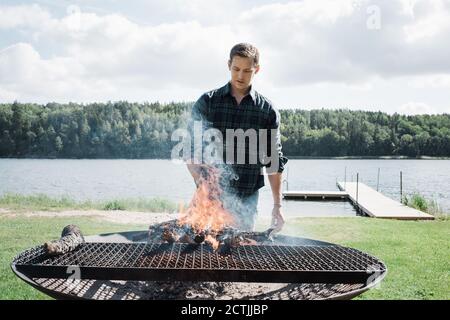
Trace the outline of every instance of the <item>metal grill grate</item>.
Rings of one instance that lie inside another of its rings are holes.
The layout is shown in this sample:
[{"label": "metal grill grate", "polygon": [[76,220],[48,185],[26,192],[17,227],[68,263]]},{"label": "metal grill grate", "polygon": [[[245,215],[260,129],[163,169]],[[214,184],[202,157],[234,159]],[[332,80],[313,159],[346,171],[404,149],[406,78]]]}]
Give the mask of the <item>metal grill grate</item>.
[{"label": "metal grill grate", "polygon": [[18,255],[12,265],[20,272],[36,278],[69,278],[68,268],[74,266],[79,267],[80,279],[172,281],[174,280],[185,281],[277,282],[308,283],[364,283],[374,273],[380,274],[386,271],[385,265],[374,257],[354,249],[338,246],[290,246],[268,245],[246,245],[233,248],[227,255],[216,252],[208,245],[146,243],[86,243],[77,250],[55,257],[51,257],[45,254],[42,247],[32,248]]}]

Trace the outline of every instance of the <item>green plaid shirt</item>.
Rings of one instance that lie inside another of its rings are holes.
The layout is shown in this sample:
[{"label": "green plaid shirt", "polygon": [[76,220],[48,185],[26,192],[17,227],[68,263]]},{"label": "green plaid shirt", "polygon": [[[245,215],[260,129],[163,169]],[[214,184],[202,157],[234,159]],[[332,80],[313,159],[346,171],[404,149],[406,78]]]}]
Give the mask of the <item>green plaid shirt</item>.
[{"label": "green plaid shirt", "polygon": [[[228,81],[226,85],[218,89],[203,94],[194,105],[192,109],[191,122],[202,120],[204,129],[215,128],[221,131],[224,140],[223,143],[224,156],[223,160],[225,163],[226,139],[226,129],[243,129],[243,131],[250,129],[255,129],[257,133],[259,129],[268,129],[268,150],[267,154],[271,154],[270,145],[270,129],[277,129],[276,144],[279,161],[278,172],[282,172],[288,159],[284,157],[281,150],[280,131],[280,115],[271,102],[252,88],[249,93],[244,97],[238,106],[236,99],[231,94],[231,85]],[[245,164],[237,164],[236,161],[232,164],[226,164],[227,168],[230,168],[233,173],[232,178],[228,174],[226,184],[233,189],[232,192],[244,196],[251,195],[264,185],[264,177],[261,173],[262,165],[258,156],[257,164],[249,164],[249,156],[248,143],[246,142],[245,149]],[[235,158],[237,149],[235,144]]]}]

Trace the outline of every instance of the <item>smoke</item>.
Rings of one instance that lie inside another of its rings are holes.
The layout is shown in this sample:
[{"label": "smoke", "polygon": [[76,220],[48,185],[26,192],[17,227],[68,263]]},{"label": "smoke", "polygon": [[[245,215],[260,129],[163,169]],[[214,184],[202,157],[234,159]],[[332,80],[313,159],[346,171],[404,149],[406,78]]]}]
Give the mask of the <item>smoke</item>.
[{"label": "smoke", "polygon": [[[281,148],[279,130],[275,129],[249,129],[245,130],[237,128],[220,130],[214,127],[213,122],[209,119],[206,103],[200,99],[195,103],[189,116],[186,115],[187,128],[178,128],[172,133],[171,140],[177,143],[172,149],[171,156],[174,162],[187,164],[193,176],[200,176],[203,182],[208,184],[207,190],[213,190],[217,193],[224,210],[228,211],[237,223],[236,227],[244,231],[253,231],[257,215],[257,208],[259,192],[255,191],[257,180],[263,178],[257,176],[264,173],[264,166],[268,174],[278,172],[279,164],[279,152]],[[193,201],[202,201],[203,194],[199,196],[198,192],[193,196]],[[196,181],[198,189],[200,181]],[[192,202],[189,207],[195,206]],[[217,182],[217,186],[211,185]]]},{"label": "smoke", "polygon": [[[314,235],[301,226],[302,218],[294,218],[292,219],[287,219],[282,229],[282,234],[274,234],[273,238],[275,242],[285,245],[297,245],[309,242],[308,239],[314,239]],[[260,231],[266,230],[271,223],[271,218],[266,216],[260,216],[257,220],[257,230]]]}]

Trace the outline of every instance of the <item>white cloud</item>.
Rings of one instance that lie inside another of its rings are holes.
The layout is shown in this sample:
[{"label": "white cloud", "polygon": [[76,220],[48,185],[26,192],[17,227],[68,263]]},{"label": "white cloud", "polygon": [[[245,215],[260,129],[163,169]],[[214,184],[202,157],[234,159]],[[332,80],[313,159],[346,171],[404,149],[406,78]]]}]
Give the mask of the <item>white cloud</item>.
[{"label": "white cloud", "polygon": [[[167,14],[174,11],[178,21],[157,24],[137,22],[122,12],[95,13],[80,5],[80,11],[65,8],[62,16],[56,16],[43,6],[0,6],[0,35],[13,32],[21,32],[21,40],[0,48],[0,99],[24,99],[37,102],[56,101],[91,101],[125,99],[136,101],[149,100],[193,100],[201,93],[225,82],[228,77],[226,62],[232,44],[243,41],[254,43],[260,49],[262,69],[256,80],[266,88],[273,88],[272,92],[295,92],[294,88],[317,85],[326,92],[336,92],[342,88],[349,88],[349,92],[374,94],[378,87],[372,83],[394,79],[403,79],[406,86],[421,88],[448,88],[450,81],[450,44],[446,39],[450,31],[450,4],[444,0],[424,0],[360,1],[357,7],[354,0],[307,0],[284,3],[260,4],[256,2],[214,2],[219,8],[205,0],[190,1],[186,6],[178,6],[180,0],[172,2],[155,1],[151,3],[139,2],[146,11],[152,10],[153,14]],[[370,4],[380,7],[380,30],[368,30],[367,25],[368,14],[366,9]],[[396,102],[403,91],[405,102],[411,99],[403,90],[396,90]],[[415,103],[405,103],[405,111],[417,108]],[[299,97],[292,93],[290,99],[295,106]],[[420,99],[429,105],[435,105],[426,99]]]},{"label": "white cloud", "polygon": [[450,25],[450,13],[448,10],[448,4],[441,0],[430,0],[426,2],[415,1],[409,4],[410,13],[413,18],[412,23],[404,26],[404,30],[406,34],[406,42],[415,42],[429,38],[437,35],[443,31],[449,29]]},{"label": "white cloud", "polygon": [[[109,87],[106,85],[102,85],[102,81],[97,79],[92,79],[92,81],[85,81],[84,77],[86,73],[84,66],[80,64],[77,60],[71,57],[55,57],[51,59],[43,59],[35,49],[30,44],[24,43],[18,43],[0,51],[0,83],[7,95],[15,100],[37,101],[43,101],[44,96],[47,101],[59,100],[68,101],[80,95],[84,95],[95,94],[96,90],[102,90]],[[15,92],[15,96],[11,97]]]},{"label": "white cloud", "polygon": [[17,93],[7,90],[3,89],[5,88],[0,88],[0,101],[12,101],[18,96]]},{"label": "white cloud", "polygon": [[[73,15],[50,21],[34,33],[39,43],[54,46],[58,43],[64,46],[64,55],[45,59],[41,57],[35,46],[29,43],[17,43],[0,51],[0,85],[7,88],[17,88],[20,93],[17,99],[54,100],[62,101],[77,100],[142,99],[152,96],[159,90],[164,91],[181,85],[191,88],[209,88],[224,80],[222,71],[226,69],[226,54],[232,41],[229,37],[231,33],[227,26],[205,27],[194,21],[184,23],[164,24],[153,27],[145,27],[134,24],[121,15],[99,16],[95,14],[81,12],[78,17],[80,24],[75,23]],[[217,43],[210,38],[222,39],[221,43]],[[201,73],[208,74],[208,77],[199,77]],[[180,99],[174,95],[173,100]],[[199,89],[195,95],[201,94]]]},{"label": "white cloud", "polygon": [[426,114],[431,114],[438,113],[436,109],[424,103],[416,102],[409,102],[399,107],[400,113],[409,114],[409,115]]},{"label": "white cloud", "polygon": [[31,5],[5,6],[0,6],[0,31],[3,29],[26,28],[30,28],[39,27],[48,22],[51,18],[50,14],[39,6],[35,4]]},{"label": "white cloud", "polygon": [[18,43],[0,51],[0,82],[5,83],[8,81],[15,82],[29,81],[33,79],[35,65],[40,59],[39,53],[33,49],[31,45],[24,43]]},{"label": "white cloud", "polygon": [[[243,14],[242,20],[250,33],[269,55],[272,72],[270,76],[276,82],[287,86],[302,83],[329,81],[352,83],[370,81],[376,76],[387,78],[415,74],[425,74],[439,72],[450,72],[450,44],[445,40],[450,32],[450,24],[443,21],[450,21],[450,12],[441,0],[433,1],[437,4],[428,8],[425,1],[418,2],[413,8],[414,17],[404,7],[406,3],[397,1],[363,1],[360,9],[352,5],[353,1],[316,1],[306,0],[296,3],[267,5]],[[378,5],[380,16],[380,30],[367,29],[367,21],[371,16],[365,10],[370,3]],[[435,21],[434,29],[426,33],[426,38],[421,42],[418,32],[424,24],[428,25],[430,21]]]},{"label": "white cloud", "polygon": [[411,78],[408,84],[412,87],[415,88],[425,89],[428,88],[445,88],[450,89],[450,74],[437,74],[433,75],[423,76],[411,77]]}]

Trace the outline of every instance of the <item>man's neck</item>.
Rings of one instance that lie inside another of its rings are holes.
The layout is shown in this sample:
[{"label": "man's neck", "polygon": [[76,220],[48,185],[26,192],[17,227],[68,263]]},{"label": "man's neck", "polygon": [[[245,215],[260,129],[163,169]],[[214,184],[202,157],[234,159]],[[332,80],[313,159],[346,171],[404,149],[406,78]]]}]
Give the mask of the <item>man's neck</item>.
[{"label": "man's neck", "polygon": [[235,97],[243,97],[247,95],[250,92],[251,86],[244,90],[239,90],[235,88],[231,85],[231,95]]}]

